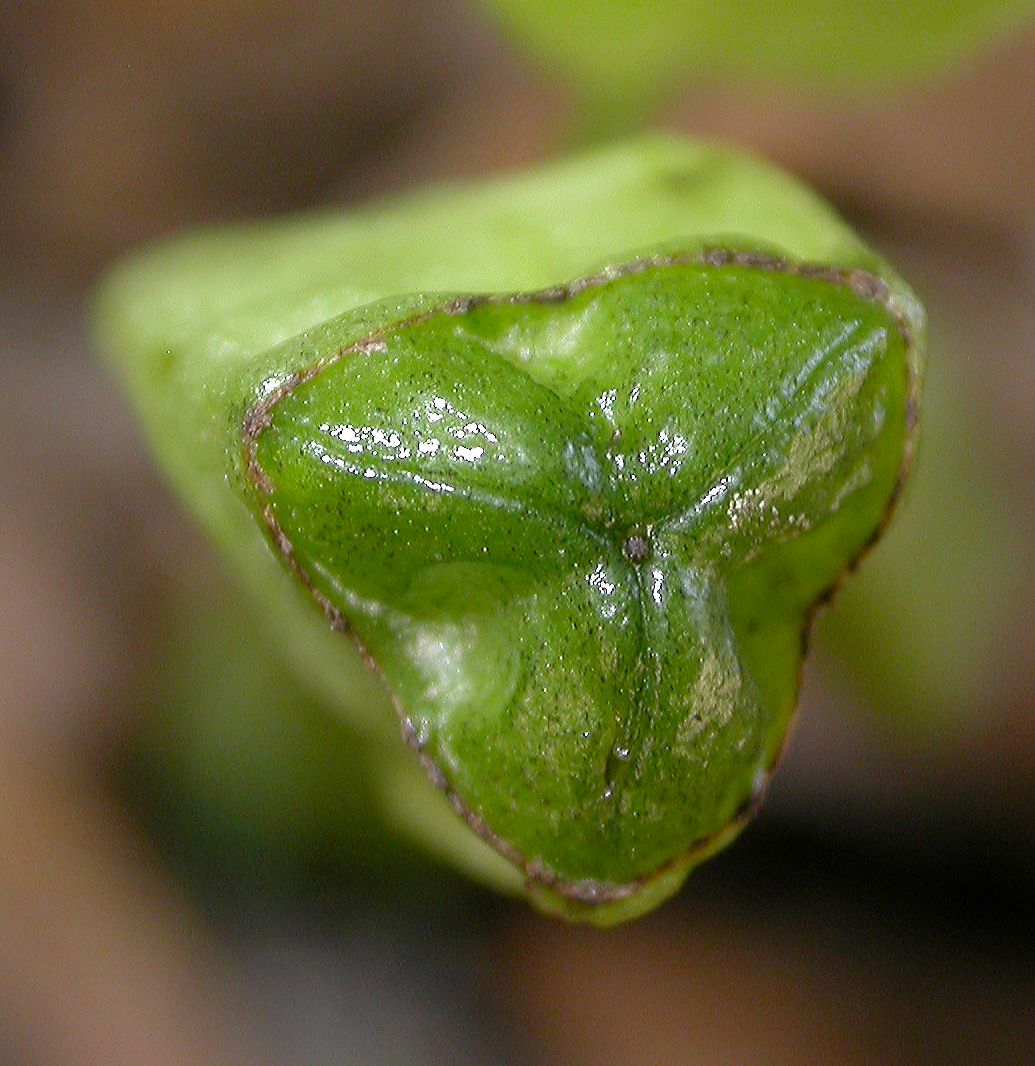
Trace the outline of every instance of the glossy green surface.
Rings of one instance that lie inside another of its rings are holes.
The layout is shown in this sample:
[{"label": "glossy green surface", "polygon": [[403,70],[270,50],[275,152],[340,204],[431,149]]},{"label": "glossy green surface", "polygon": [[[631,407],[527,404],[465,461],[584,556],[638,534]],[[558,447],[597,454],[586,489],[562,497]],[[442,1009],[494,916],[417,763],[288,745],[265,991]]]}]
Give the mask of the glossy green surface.
[{"label": "glossy green surface", "polygon": [[[876,533],[911,450],[909,421],[923,341],[923,315],[907,288],[820,202],[773,170],[714,148],[654,136],[517,179],[421,196],[362,216],[318,218],[178,241],[124,267],[102,295],[100,325],[168,471],[238,567],[278,645],[358,730],[386,746],[383,807],[396,823],[492,882],[513,887],[517,871],[541,906],[606,923],[642,912],[676,889],[689,867],[733,836],[778,753],[794,701],[804,631],[813,605]],[[426,783],[417,757],[398,763],[398,720],[351,643],[327,619],[371,655],[440,794]],[[503,293],[474,300],[441,295],[441,290]],[[445,812],[444,791],[478,836]]]},{"label": "glossy green surface", "polygon": [[344,616],[383,671],[416,738],[466,809],[547,878],[626,885],[692,850],[749,806],[778,750],[793,702],[805,618],[817,596],[834,583],[882,518],[898,479],[905,439],[905,347],[898,323],[884,307],[839,284],[749,265],[663,265],[600,282],[567,298],[484,304],[389,329],[264,406],[255,449],[257,483],[295,562],[320,595]]}]

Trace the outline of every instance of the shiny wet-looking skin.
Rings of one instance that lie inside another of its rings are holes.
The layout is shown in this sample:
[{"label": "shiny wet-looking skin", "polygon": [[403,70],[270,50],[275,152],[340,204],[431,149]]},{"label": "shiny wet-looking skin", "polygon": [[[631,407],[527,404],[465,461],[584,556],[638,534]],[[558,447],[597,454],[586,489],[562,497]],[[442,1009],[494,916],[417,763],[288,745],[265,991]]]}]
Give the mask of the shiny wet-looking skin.
[{"label": "shiny wet-looking skin", "polygon": [[750,805],[778,754],[794,704],[805,630],[814,605],[874,537],[895,495],[911,435],[909,336],[880,283],[865,273],[814,270],[749,255],[715,254],[640,263],[560,289],[524,296],[459,300],[374,333],[286,383],[248,415],[246,439],[252,482],[275,541],[330,613],[344,620],[381,669],[417,745],[472,825],[535,878],[586,904],[621,897],[717,838]]}]

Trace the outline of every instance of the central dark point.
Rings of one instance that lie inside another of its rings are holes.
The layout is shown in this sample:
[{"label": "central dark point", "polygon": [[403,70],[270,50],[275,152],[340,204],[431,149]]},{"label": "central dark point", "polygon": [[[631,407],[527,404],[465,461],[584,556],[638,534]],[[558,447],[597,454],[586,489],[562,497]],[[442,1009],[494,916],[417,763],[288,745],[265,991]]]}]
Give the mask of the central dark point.
[{"label": "central dark point", "polygon": [[641,563],[648,559],[651,553],[651,543],[648,535],[634,534],[626,538],[622,545],[623,554],[630,563],[637,564]]}]

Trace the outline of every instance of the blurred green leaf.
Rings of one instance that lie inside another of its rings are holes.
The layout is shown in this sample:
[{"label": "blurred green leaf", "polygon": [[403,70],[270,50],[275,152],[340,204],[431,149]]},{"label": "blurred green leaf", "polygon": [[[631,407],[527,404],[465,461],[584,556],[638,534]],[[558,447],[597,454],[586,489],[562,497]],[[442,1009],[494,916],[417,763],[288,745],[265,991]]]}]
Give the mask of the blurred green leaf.
[{"label": "blurred green leaf", "polygon": [[679,82],[718,78],[784,84],[829,91],[875,88],[917,81],[953,67],[972,53],[1024,22],[1035,10],[1032,0],[917,0],[911,3],[889,0],[849,3],[844,0],[753,0],[749,2],[703,0],[477,0],[519,44],[571,84],[593,110],[619,125]]},{"label": "blurred green leaf", "polygon": [[996,696],[1001,668],[1000,649],[1013,618],[1010,608],[1021,582],[1026,536],[1015,520],[992,457],[982,443],[988,432],[948,351],[928,368],[923,405],[923,435],[916,469],[894,522],[874,551],[874,561],[845,586],[834,609],[818,628],[817,649],[841,660],[843,672],[876,711],[904,728],[945,736],[963,735]]}]

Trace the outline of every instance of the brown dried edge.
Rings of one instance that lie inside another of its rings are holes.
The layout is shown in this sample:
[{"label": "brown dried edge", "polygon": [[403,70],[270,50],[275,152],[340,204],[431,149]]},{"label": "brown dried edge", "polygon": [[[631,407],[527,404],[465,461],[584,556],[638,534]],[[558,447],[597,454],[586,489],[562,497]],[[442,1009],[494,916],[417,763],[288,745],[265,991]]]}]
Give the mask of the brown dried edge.
[{"label": "brown dried edge", "polygon": [[[715,267],[736,266],[820,281],[850,289],[864,299],[882,306],[894,318],[910,355],[915,344],[912,328],[884,280],[860,268],[839,269],[817,264],[798,263],[766,254],[708,247],[698,254],[645,257],[569,283],[529,293],[463,296],[384,327],[293,374],[246,413],[242,429],[247,476],[261,498],[271,495],[275,487],[260,465],[257,456],[259,436],[271,425],[273,409],[288,395],[346,356],[383,352],[388,336],[441,315],[458,316],[485,305],[561,304],[590,289],[658,268],[697,265]],[[511,843],[497,835],[478,814],[469,808],[417,737],[416,730],[376,661],[341,612],[320,592],[294,555],[292,544],[276,518],[272,505],[266,502],[261,511],[277,549],[319,605],[333,630],[350,636],[369,668],[380,677],[400,718],[404,740],[416,752],[432,783],[445,794],[459,816],[502,856],[523,872],[527,882],[554,891],[572,903],[593,907],[630,898],[651,881],[684,864],[688,866],[737,834],[760,806],[783,745],[765,775],[760,775],[749,798],[730,822],[692,844],[688,850],[635,880],[621,884],[585,879],[569,881],[538,860],[525,858]],[[803,660],[818,609],[832,600],[846,577],[881,537],[896,508],[913,462],[919,409],[919,380],[911,358],[907,358],[905,441],[902,465],[882,519],[870,538],[835,583],[818,596],[805,618],[802,636]]]}]

